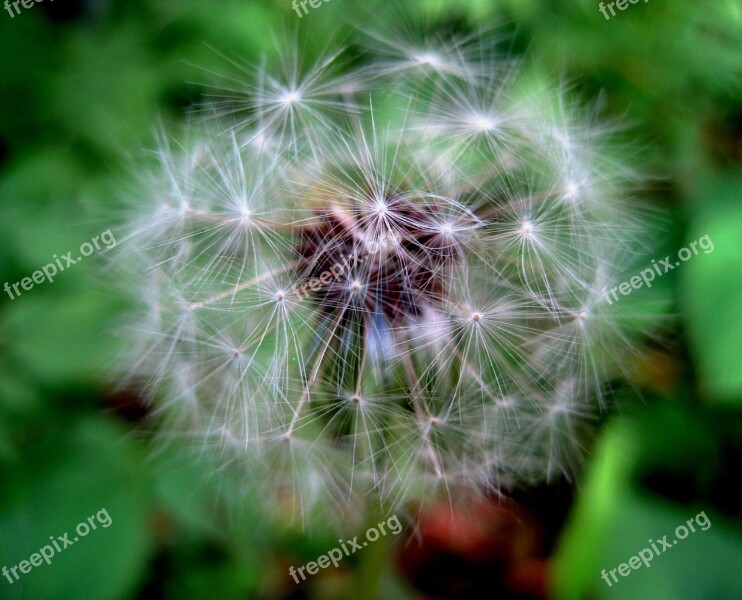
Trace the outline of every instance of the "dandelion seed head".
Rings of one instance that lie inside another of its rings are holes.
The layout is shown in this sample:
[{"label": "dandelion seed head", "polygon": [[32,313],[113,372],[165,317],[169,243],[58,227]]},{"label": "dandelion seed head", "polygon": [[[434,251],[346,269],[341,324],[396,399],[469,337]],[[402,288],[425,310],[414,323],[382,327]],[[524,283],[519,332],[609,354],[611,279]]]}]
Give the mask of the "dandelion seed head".
[{"label": "dandelion seed head", "polygon": [[[277,61],[241,70],[210,103],[217,120],[178,143],[160,139],[156,154],[160,166],[144,175],[127,209],[120,280],[141,306],[126,334],[132,343],[126,361],[131,379],[143,382],[170,438],[177,432],[198,440],[200,452],[215,451],[245,489],[260,489],[270,510],[288,510],[305,523],[316,517],[350,519],[374,503],[389,509],[454,497],[506,492],[519,485],[573,476],[579,467],[590,418],[608,403],[607,383],[621,377],[642,333],[602,300],[602,290],[624,280],[631,263],[625,249],[641,247],[643,220],[632,211],[628,191],[642,182],[638,173],[609,152],[608,131],[559,85],[523,92],[519,67],[478,38],[423,34],[407,38],[401,30],[370,32],[369,67],[357,68],[340,63],[341,50],[324,51],[306,60],[289,44]],[[391,95],[402,115],[380,109]]]}]

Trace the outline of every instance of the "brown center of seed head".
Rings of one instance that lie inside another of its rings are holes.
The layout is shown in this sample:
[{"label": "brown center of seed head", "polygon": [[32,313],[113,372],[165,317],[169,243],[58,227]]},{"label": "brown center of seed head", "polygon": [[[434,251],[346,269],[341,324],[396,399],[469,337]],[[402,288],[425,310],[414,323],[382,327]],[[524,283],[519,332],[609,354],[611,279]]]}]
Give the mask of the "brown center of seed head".
[{"label": "brown center of seed head", "polygon": [[345,311],[360,312],[367,318],[382,314],[390,324],[403,325],[409,317],[418,316],[426,304],[435,304],[445,295],[448,268],[455,258],[449,241],[437,231],[434,206],[419,204],[412,199],[392,194],[385,203],[386,211],[372,214],[334,209],[317,211],[315,224],[302,229],[296,250],[301,262],[298,272],[298,288],[311,296],[326,315]]}]

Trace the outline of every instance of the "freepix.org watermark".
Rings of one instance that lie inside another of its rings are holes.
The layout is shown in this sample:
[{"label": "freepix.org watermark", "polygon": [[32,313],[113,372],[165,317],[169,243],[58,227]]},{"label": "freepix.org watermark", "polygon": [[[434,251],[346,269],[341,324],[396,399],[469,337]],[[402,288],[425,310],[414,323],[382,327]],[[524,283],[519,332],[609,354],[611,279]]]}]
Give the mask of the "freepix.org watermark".
[{"label": "freepix.org watermark", "polygon": [[[630,4],[636,4],[641,0],[615,0],[617,1],[607,3],[607,9],[610,10],[612,16],[616,17],[616,13],[613,7],[616,6],[619,10],[624,11],[627,9]],[[606,5],[604,2],[600,2],[599,6],[599,10],[604,16],[608,21],[611,17],[607,15]],[[643,0],[646,4],[650,0]]]},{"label": "freepix.org watermark", "polygon": [[601,572],[601,577],[606,583],[610,587],[619,581],[616,572],[626,578],[631,572],[645,566],[650,569],[652,560],[675,546],[681,540],[686,539],[691,532],[696,533],[695,523],[703,532],[711,528],[711,523],[704,510],[692,518],[687,520],[685,524],[679,525],[675,530],[675,539],[669,542],[666,535],[655,541],[649,538],[648,543],[651,547],[642,549],[638,554],[629,558],[627,563],[623,563],[607,572],[604,568]]},{"label": "freepix.org watermark", "polygon": [[16,565],[9,568],[6,566],[2,566],[2,574],[11,585],[20,579],[19,571],[23,574],[28,574],[33,567],[41,566],[44,561],[49,566],[53,557],[89,534],[92,530],[96,530],[98,524],[107,529],[113,522],[107,510],[103,508],[86,520],[78,524],[75,529],[76,536],[71,539],[67,532],[60,536],[50,536],[51,544],[45,545],[27,559],[23,560]]},{"label": "freepix.org watermark", "polygon": [[358,536],[354,536],[353,540],[338,540],[341,548],[335,547],[326,554],[319,557],[316,561],[312,561],[303,566],[295,569],[293,565],[289,568],[289,573],[298,585],[299,579],[296,574],[301,576],[302,581],[306,581],[305,569],[310,576],[318,573],[319,569],[327,568],[331,564],[338,567],[342,559],[367,546],[369,542],[374,542],[378,540],[381,535],[387,535],[386,527],[388,526],[393,534],[396,535],[402,531],[402,526],[397,516],[392,514],[392,516],[367,530],[365,535],[366,540],[362,542],[358,542]]},{"label": "freepix.org watermark", "polygon": [[292,0],[292,8],[296,12],[300,19],[309,12],[307,5],[308,3],[311,8],[316,8],[320,7],[324,3],[331,1],[329,0]]},{"label": "freepix.org watermark", "polygon": [[[364,262],[369,258],[383,251],[392,250],[398,246],[400,241],[397,235],[390,232],[385,232],[377,239],[368,239],[363,241],[363,247],[366,253],[361,253],[357,250],[351,255],[345,256],[343,263],[336,263],[317,277],[312,278],[300,285],[294,285],[292,291],[300,301],[306,299],[311,293],[319,290],[323,287],[329,285],[332,281],[339,282],[343,279],[347,279],[348,275],[354,267]],[[358,280],[349,283],[351,290],[356,291],[361,290],[362,284]]]},{"label": "freepix.org watermark", "polygon": [[[21,11],[19,5],[23,6],[24,9],[29,9],[36,3],[42,2],[44,0],[5,0],[4,5],[5,8],[12,18],[14,18],[16,14],[20,14]],[[52,2],[55,0],[49,0]]]},{"label": "freepix.org watermark", "polygon": [[40,270],[33,273],[30,277],[26,277],[13,284],[6,282],[3,288],[12,301],[23,293],[18,288],[29,291],[37,284],[41,284],[45,281],[52,282],[56,276],[67,268],[80,262],[83,257],[87,257],[97,250],[101,250],[101,243],[109,250],[117,245],[110,228],[80,246],[79,251],[80,256],[72,257],[73,251],[68,252],[60,258],[55,254],[53,256],[54,262],[47,264]]},{"label": "freepix.org watermark", "polygon": [[656,277],[660,277],[699,254],[699,245],[704,254],[712,253],[715,248],[710,236],[707,234],[678,251],[677,257],[679,260],[673,262],[669,255],[659,261],[651,260],[652,266],[645,269],[625,282],[610,289],[603,288],[602,292],[605,299],[609,304],[620,299],[616,292],[618,291],[621,295],[626,296],[646,285],[650,289]]}]

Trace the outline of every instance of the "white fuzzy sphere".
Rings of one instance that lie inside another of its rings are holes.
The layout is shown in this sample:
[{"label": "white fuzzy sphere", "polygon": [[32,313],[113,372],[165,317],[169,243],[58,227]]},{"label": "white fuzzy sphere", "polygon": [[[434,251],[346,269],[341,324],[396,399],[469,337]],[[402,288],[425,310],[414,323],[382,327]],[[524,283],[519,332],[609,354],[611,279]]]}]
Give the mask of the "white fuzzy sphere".
[{"label": "white fuzzy sphere", "polygon": [[[319,508],[340,516],[371,502],[395,511],[405,504],[484,493],[572,474],[583,452],[588,422],[602,406],[605,382],[617,378],[637,336],[622,326],[619,312],[604,300],[603,290],[625,280],[623,257],[639,244],[643,228],[628,195],[641,181],[610,146],[609,129],[560,89],[545,85],[476,39],[393,40],[379,35],[362,66],[348,72],[337,67],[340,53],[325,53],[307,67],[290,50],[274,70],[263,66],[233,84],[227,98],[213,102],[214,121],[187,144],[161,143],[158,168],[146,177],[145,193],[131,200],[124,262],[128,289],[136,291],[142,308],[127,333],[133,344],[126,362],[134,377],[144,379],[167,433],[186,435],[220,454],[231,474],[259,492],[267,506],[307,517]],[[359,258],[336,265],[347,249],[357,251]]]}]

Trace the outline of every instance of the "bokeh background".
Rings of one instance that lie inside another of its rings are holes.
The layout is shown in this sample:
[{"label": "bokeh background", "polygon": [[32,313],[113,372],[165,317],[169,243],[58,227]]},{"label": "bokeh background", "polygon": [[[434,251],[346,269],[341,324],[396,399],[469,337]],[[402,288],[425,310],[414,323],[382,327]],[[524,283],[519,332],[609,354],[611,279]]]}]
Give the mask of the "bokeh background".
[{"label": "bokeh background", "polygon": [[[134,178],[134,166],[154,144],[155,130],[182,121],[216,75],[230,71],[224,54],[252,64],[274,45],[273,32],[299,28],[317,42],[350,33],[354,24],[393,18],[400,5],[428,28],[467,33],[497,20],[513,37],[511,52],[548,77],[570,80],[573,93],[627,123],[650,182],[641,200],[659,209],[655,232],[659,259],[708,234],[715,252],[698,256],[624,301],[659,311],[663,327],[647,336],[643,351],[626,368],[631,380],[612,391],[617,404],[602,415],[583,472],[573,481],[554,481],[459,511],[434,506],[398,537],[383,540],[297,587],[288,575],[288,566],[305,564],[337,545],[336,532],[271,521],[256,512],[248,494],[237,502],[208,459],[195,460],[182,441],[163,448],[152,442],[146,407],[135,390],[120,390],[108,377],[122,341],[115,332],[131,300],[112,293],[101,256],[93,256],[14,300],[0,293],[0,566],[12,566],[105,507],[113,525],[98,530],[11,585],[0,577],[0,598],[44,600],[173,599],[342,599],[555,598],[572,599],[735,600],[742,597],[742,239],[742,4],[737,0],[652,0],[635,4],[606,21],[594,0],[386,0],[330,0],[300,20],[287,0],[44,0],[14,17],[0,10],[0,284],[17,281],[108,228],[116,235],[115,205]],[[703,510],[712,523],[609,589],[599,571],[614,568]]]}]

